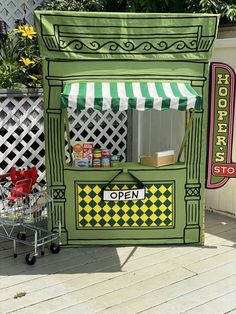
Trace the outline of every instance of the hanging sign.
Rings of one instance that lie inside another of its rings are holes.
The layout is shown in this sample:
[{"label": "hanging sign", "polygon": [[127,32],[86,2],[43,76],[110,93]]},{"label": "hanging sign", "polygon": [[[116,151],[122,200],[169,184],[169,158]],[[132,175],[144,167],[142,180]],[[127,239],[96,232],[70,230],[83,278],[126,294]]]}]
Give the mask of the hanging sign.
[{"label": "hanging sign", "polygon": [[141,188],[142,189],[119,190],[104,190],[103,193],[103,200],[106,201],[120,201],[139,200],[143,200],[145,197],[145,188]]},{"label": "hanging sign", "polygon": [[209,129],[208,152],[207,175],[207,180],[206,187],[212,189],[221,187],[228,181],[230,177],[236,177],[236,164],[232,164],[232,152],[234,117],[235,89],[235,71],[229,66],[222,63],[211,63],[211,79],[210,96]]}]

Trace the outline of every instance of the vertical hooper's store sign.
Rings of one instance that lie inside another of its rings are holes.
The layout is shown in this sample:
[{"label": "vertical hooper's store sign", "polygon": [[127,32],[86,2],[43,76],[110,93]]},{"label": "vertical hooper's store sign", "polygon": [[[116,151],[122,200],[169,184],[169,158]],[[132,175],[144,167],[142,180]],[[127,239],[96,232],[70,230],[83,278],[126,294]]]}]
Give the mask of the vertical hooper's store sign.
[{"label": "vertical hooper's store sign", "polygon": [[230,177],[236,177],[236,162],[234,165],[232,162],[233,129],[234,125],[235,88],[235,78],[236,78],[234,70],[228,65],[221,63],[211,63],[211,79],[210,102],[209,138],[208,153],[207,182],[207,186],[205,187],[212,189],[222,187],[227,182]]}]

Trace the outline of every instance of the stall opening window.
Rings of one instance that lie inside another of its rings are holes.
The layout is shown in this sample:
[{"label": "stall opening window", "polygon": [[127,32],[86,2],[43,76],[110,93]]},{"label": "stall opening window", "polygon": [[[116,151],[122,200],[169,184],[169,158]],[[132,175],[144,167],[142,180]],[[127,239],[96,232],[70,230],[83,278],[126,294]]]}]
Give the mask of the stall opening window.
[{"label": "stall opening window", "polygon": [[[171,109],[162,112],[151,109],[153,110],[146,111],[140,115],[140,131],[139,129],[140,137],[140,155],[151,155],[156,152],[173,150],[177,159],[185,134],[186,130],[187,113],[184,111],[179,111]],[[185,154],[183,153],[181,157],[181,161],[185,161]]]},{"label": "stall opening window", "polygon": [[69,117],[70,129],[66,131],[70,133],[71,144],[81,137],[89,142],[93,142],[95,148],[104,148],[109,150],[113,154],[123,154],[122,158],[125,162],[125,152],[127,148],[126,139],[128,134],[127,129],[127,115],[126,111],[130,109],[135,109],[140,112],[140,124],[138,133],[140,145],[140,153],[150,154],[154,152],[173,150],[178,154],[184,137],[186,124],[186,112],[193,109],[200,110],[202,106],[202,98],[192,87],[190,83],[176,82],[137,82],[128,81],[124,82],[77,82],[65,85],[64,91],[61,96],[61,108],[73,108]]},{"label": "stall opening window", "polygon": [[[91,108],[84,110],[80,110],[76,108],[71,108],[71,107],[67,109],[68,118],[69,134],[70,146],[73,147],[73,144],[78,141],[87,142],[93,142],[94,148],[103,149],[108,149],[112,155],[119,155],[121,161],[127,161],[127,130],[128,116],[127,111],[119,111],[117,112],[113,110],[101,111],[95,110]],[[69,163],[70,159],[67,134],[65,134],[65,142],[66,162]]]}]

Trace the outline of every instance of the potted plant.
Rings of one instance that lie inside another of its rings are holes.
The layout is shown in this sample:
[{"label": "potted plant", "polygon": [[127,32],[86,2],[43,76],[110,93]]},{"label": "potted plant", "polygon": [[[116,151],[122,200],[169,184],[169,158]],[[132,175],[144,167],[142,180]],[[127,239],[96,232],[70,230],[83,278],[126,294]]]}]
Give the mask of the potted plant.
[{"label": "potted plant", "polygon": [[9,89],[42,88],[41,60],[39,56],[37,37],[34,27],[27,24],[19,23],[13,31],[9,32],[6,31],[6,27],[3,22],[1,22],[0,31],[0,88]]},{"label": "potted plant", "polygon": [[[43,152],[44,151],[43,142],[43,127],[42,122],[43,110],[41,62],[39,54],[36,31],[33,26],[19,22],[13,31],[7,32],[6,22],[0,21],[0,127],[1,149],[1,171],[7,172],[13,166],[26,166],[35,165],[39,168],[42,164]],[[45,169],[40,169],[40,176]],[[34,160],[37,156],[38,161]]]}]

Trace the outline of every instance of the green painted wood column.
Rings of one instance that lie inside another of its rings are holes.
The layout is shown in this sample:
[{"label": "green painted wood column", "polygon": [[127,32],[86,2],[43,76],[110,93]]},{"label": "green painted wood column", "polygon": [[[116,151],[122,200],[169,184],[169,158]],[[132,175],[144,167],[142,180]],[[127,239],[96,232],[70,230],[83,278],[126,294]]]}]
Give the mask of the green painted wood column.
[{"label": "green painted wood column", "polygon": [[[207,105],[203,105],[204,109],[190,113],[193,117],[192,125],[188,137],[186,154],[187,158],[186,163],[187,167],[186,172],[185,196],[186,210],[186,226],[184,232],[184,238],[186,243],[197,242],[202,243],[203,239],[202,224],[203,226],[203,212],[202,208],[204,205],[204,189],[205,189],[203,173],[203,169],[205,169],[205,154],[203,154],[205,142],[206,123],[204,123],[207,116]],[[192,86],[201,91],[201,94],[207,95],[207,81],[202,81],[201,83],[197,82],[193,82]],[[208,65],[206,65],[204,70],[203,76],[207,77],[208,69]],[[203,101],[206,101],[207,97],[205,97]]]},{"label": "green painted wood column", "polygon": [[[201,134],[202,128],[202,119],[203,111],[199,111],[194,113],[194,119],[193,117],[192,127],[189,133],[188,140],[187,166],[186,173],[186,182],[185,186],[186,192],[185,196],[186,208],[186,223],[185,234],[184,238],[187,243],[191,242],[200,242],[200,209],[201,189],[200,173],[201,153],[201,146],[202,138]],[[196,230],[199,230],[197,233]]]},{"label": "green painted wood column", "polygon": [[[45,134],[46,156],[47,180],[48,186],[52,189],[53,203],[51,210],[51,215],[49,221],[49,228],[53,231],[57,231],[59,227],[59,221],[61,225],[62,237],[62,242],[66,242],[67,234],[65,216],[65,191],[66,187],[64,181],[65,148],[64,133],[64,119],[61,108],[59,109],[61,86],[55,85],[48,79],[48,84],[43,88],[49,91],[45,94]],[[45,61],[44,67],[48,67],[48,62]]]}]

